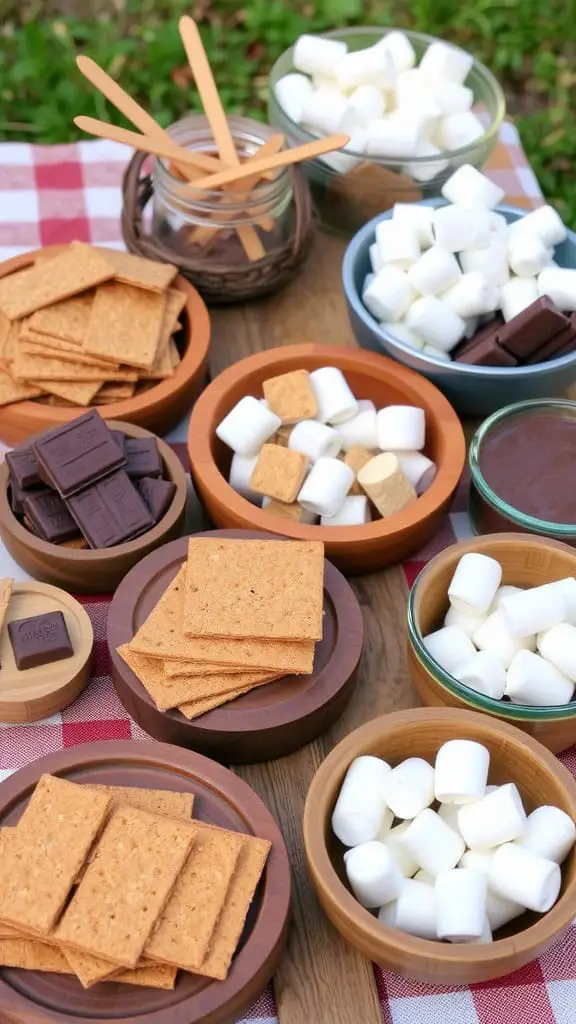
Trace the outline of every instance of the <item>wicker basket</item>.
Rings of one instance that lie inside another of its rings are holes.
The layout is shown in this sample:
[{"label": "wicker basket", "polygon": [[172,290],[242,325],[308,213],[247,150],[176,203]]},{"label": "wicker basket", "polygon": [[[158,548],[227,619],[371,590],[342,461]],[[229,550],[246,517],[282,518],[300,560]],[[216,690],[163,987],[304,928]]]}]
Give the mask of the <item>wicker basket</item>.
[{"label": "wicker basket", "polygon": [[206,301],[222,304],[228,304],[263,296],[281,288],[294,278],[309,251],[316,223],[307,181],[301,169],[297,167],[291,168],[294,207],[293,230],[290,239],[254,263],[231,264],[198,257],[184,258],[176,255],[157,238],[146,232],[143,223],[143,213],[153,194],[153,185],[150,175],[142,175],[142,166],[149,157],[144,153],[135,153],[124,174],[123,189],[122,232],[128,250],[146,258],[176,264],[181,272],[199,291]]}]

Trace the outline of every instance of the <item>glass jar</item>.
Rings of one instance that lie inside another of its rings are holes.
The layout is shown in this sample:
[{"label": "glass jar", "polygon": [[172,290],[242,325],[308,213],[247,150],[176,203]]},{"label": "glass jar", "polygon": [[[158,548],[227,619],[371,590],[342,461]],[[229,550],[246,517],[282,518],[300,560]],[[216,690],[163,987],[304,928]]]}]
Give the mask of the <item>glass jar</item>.
[{"label": "glass jar", "polygon": [[[294,212],[291,168],[283,168],[268,178],[264,177],[253,188],[243,189],[242,181],[227,189],[213,190],[195,190],[191,183],[182,179],[169,161],[156,159],[153,171],[153,199],[152,232],[176,257],[191,258],[205,257],[207,262],[235,265],[259,259],[285,245],[292,235]],[[181,147],[217,157],[217,151],[209,125],[204,115],[191,115],[171,125],[167,132]],[[231,116],[228,120],[239,157],[245,159],[255,154],[268,139],[277,133],[268,126],[241,116]],[[203,178],[209,175],[208,171],[200,173]]]},{"label": "glass jar", "polygon": [[469,516],[475,534],[517,531],[540,535],[576,546],[576,401],[543,399],[521,402],[501,409],[485,420],[472,439],[469,451],[471,478],[469,494]]}]

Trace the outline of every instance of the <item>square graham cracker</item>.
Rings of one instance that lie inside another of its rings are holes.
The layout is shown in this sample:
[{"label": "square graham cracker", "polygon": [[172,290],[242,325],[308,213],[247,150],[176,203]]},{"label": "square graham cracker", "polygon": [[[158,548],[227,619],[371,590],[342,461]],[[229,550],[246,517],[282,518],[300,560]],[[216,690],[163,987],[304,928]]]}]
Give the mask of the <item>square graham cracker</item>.
[{"label": "square graham cracker", "polygon": [[97,381],[77,381],[51,380],[44,380],[40,382],[30,381],[29,385],[36,385],[39,389],[35,394],[40,394],[41,390],[48,393],[54,400],[48,404],[61,404],[61,399],[65,403],[82,406],[88,405],[97,393],[101,382]]},{"label": "square graham cracker", "polygon": [[161,292],[166,290],[178,274],[178,268],[174,265],[150,260],[127,252],[100,247],[96,250],[101,253],[109,264],[114,268],[114,279],[120,282],[144,289]]},{"label": "square graham cracker", "polygon": [[67,353],[49,352],[31,355],[20,347],[12,364],[12,371],[16,380],[88,382],[97,382],[98,388],[106,381],[126,381],[136,380],[138,374],[133,369],[117,368],[110,363],[106,369],[101,365],[82,365],[76,361],[71,361],[63,358]]},{"label": "square graham cracker", "polygon": [[32,314],[28,325],[30,329],[38,333],[62,340],[79,346],[83,343],[88,327],[94,296],[94,292],[88,292],[43,308]]},{"label": "square graham cracker", "polygon": [[185,703],[179,706],[179,710],[184,717],[191,721],[210,711],[229,703],[235,700],[239,697],[251,691],[256,686],[252,685],[244,688],[231,690],[225,693],[219,694]]},{"label": "square graham cracker", "polygon": [[30,331],[20,339],[20,351],[27,355],[38,356],[46,358],[53,358],[79,366],[97,368],[104,371],[100,376],[105,377],[107,372],[112,369],[117,372],[120,368],[119,364],[109,364],[96,357],[86,355],[81,348],[70,343],[45,335],[35,334]]},{"label": "square graham cracker", "polygon": [[78,294],[104,282],[114,276],[113,268],[98,251],[85,244],[77,243],[73,247],[69,247],[52,259],[40,262],[14,276],[10,275],[0,280],[0,310],[11,320],[19,319],[32,313],[41,308]]},{"label": "square graham cracker", "polygon": [[42,387],[35,385],[31,382],[16,381],[7,370],[0,368],[0,406],[4,406],[16,402],[37,397],[42,394]]},{"label": "square graham cracker", "polygon": [[281,418],[283,424],[293,424],[303,419],[314,419],[318,412],[318,407],[308,371],[302,369],[289,372],[264,381],[262,385],[263,393],[271,411]]},{"label": "square graham cracker", "polygon": [[113,976],[110,980],[116,983],[169,990],[174,990],[178,968],[167,964],[142,963],[132,970],[121,971]]},{"label": "square graham cracker", "polygon": [[93,306],[88,330],[83,347],[88,354],[104,357],[143,369],[150,369],[154,362],[159,344],[166,303],[166,294],[147,290],[116,282],[110,282],[97,289]]},{"label": "square graham cracker", "polygon": [[163,670],[168,678],[195,675],[201,675],[208,676],[214,674],[218,675],[226,673],[232,676],[236,673],[246,671],[241,668],[198,662],[165,660],[163,664]]},{"label": "square graham cracker", "polygon": [[0,943],[0,966],[63,974],[73,973],[62,952],[56,947],[34,939],[14,938],[1,938]]},{"label": "square graham cracker", "polygon": [[193,794],[169,790],[159,790],[136,787],[112,786],[95,784],[87,787],[106,794],[110,797],[110,812],[125,804],[153,813],[190,821],[192,814],[194,799]]},{"label": "square graham cracker", "polygon": [[75,974],[83,988],[87,989],[100,982],[110,978],[120,970],[118,965],[77,950],[62,948],[60,951],[64,958],[71,973]]},{"label": "square graham cracker", "polygon": [[184,603],[184,634],[193,637],[225,637],[296,640],[319,640],[322,636],[324,549],[322,542],[194,538],[189,541]]},{"label": "square graham cracker", "polygon": [[279,445],[269,444],[264,444],[261,449],[255,466],[250,479],[250,488],[255,492],[288,504],[294,502],[301,488],[308,466],[308,458],[300,453]]},{"label": "square graham cracker", "polygon": [[[361,468],[374,457],[373,453],[366,449],[360,446],[354,446],[346,453],[341,453],[339,457],[343,462],[351,468],[356,476]],[[350,495],[363,495],[366,493],[355,478],[349,492]]]},{"label": "square graham cracker", "polygon": [[282,518],[287,519],[293,522],[301,522],[307,514],[306,510],[297,502],[287,503],[273,498],[269,502],[265,507],[268,514],[278,516]]}]

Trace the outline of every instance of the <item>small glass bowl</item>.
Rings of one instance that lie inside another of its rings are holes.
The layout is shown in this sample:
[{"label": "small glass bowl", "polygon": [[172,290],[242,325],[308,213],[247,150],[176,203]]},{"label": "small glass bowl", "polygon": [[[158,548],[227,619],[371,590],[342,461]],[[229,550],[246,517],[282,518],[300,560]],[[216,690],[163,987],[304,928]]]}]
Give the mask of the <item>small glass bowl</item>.
[{"label": "small glass bowl", "polygon": [[[440,195],[442,186],[458,166],[465,163],[482,167],[496,143],[505,112],[505,96],[497,80],[483,64],[475,59],[465,83],[474,93],[473,110],[489,123],[485,134],[470,145],[436,156],[405,159],[381,159],[350,153],[358,162],[350,173],[338,173],[321,158],[306,161],[304,165],[324,229],[350,238],[364,223],[393,206],[395,202],[411,202]],[[293,46],[278,58],[269,75],[268,122],[284,133],[293,145],[312,141],[317,137],[290,119],[276,99],[275,86],[279,79],[293,71]],[[323,33],[328,38],[346,42],[350,51],[363,49],[374,45],[392,29],[352,27]],[[406,31],[419,60],[429,45],[440,40],[434,37],[411,31]],[[426,169],[426,181],[418,180],[418,166]],[[438,172],[429,177],[434,168],[438,164]]]}]

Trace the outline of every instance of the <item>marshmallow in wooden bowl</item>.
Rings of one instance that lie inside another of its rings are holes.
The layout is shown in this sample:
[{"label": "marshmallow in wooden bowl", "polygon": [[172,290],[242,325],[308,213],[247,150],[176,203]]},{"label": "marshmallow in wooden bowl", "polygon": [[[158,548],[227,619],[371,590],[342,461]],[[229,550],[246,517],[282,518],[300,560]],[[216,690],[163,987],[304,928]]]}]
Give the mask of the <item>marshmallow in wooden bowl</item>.
[{"label": "marshmallow in wooden bowl", "polygon": [[345,847],[344,868],[351,890],[362,906],[377,914],[382,924],[425,939],[454,942],[491,943],[496,931],[528,910],[544,914],[555,904],[561,889],[561,866],[576,840],[576,826],[570,816],[558,807],[544,805],[527,814],[520,791],[513,781],[490,785],[490,752],[484,745],[472,740],[454,738],[441,745],[433,765],[421,758],[409,758],[393,766],[377,756],[358,756],[347,770],[330,819],[335,836]]},{"label": "marshmallow in wooden bowl", "polygon": [[340,368],[325,366],[309,372],[301,368],[263,381],[263,397],[244,396],[216,427],[216,436],[233,450],[228,482],[238,494],[272,514],[303,523],[334,527],[363,525],[376,518],[388,518],[417,500],[434,481],[436,464],[426,455],[426,417],[423,409],[415,406],[391,405],[377,409],[373,402],[355,395]]}]

